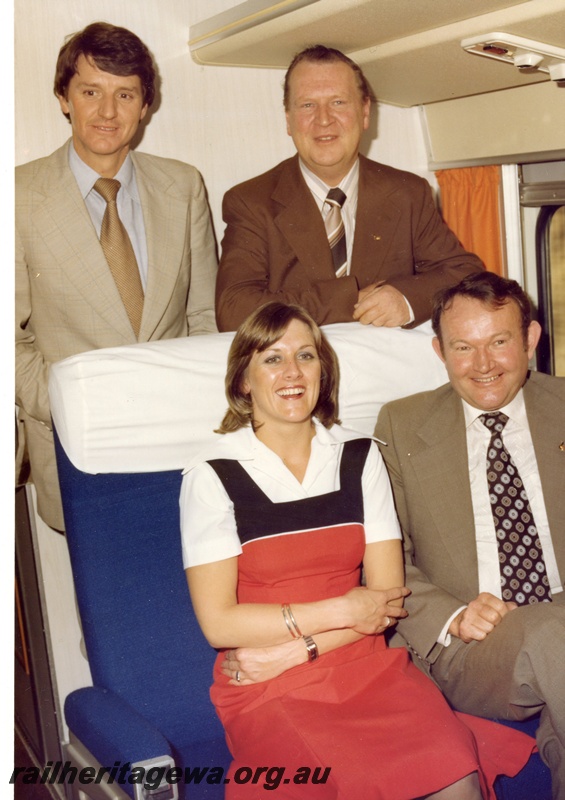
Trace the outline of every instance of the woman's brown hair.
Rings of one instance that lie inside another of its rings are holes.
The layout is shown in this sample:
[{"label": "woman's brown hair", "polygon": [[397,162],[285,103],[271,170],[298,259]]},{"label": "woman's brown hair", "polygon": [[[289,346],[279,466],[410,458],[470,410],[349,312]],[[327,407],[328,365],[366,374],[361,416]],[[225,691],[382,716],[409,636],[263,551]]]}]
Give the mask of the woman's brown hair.
[{"label": "woman's brown hair", "polygon": [[329,428],[334,424],[339,424],[338,413],[339,367],[335,352],[314,320],[301,306],[275,302],[270,302],[260,307],[243,322],[236,333],[229,351],[225,387],[228,409],[217,432],[225,434],[253,424],[251,396],[243,391],[243,385],[251,358],[257,352],[263,352],[280,340],[293,320],[303,322],[311,331],[321,366],[320,394],[313,413],[325,427]]}]

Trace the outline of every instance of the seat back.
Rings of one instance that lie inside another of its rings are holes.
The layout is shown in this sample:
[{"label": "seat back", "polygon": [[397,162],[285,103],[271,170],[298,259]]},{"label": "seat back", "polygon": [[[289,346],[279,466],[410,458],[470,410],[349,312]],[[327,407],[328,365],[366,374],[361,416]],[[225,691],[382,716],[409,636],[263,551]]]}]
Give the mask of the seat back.
[{"label": "seat back", "polygon": [[182,564],[179,518],[180,471],[132,474],[90,475],[75,469],[57,440],[57,456],[68,543],[84,637],[94,685],[113,691],[148,720],[179,750],[188,743],[223,738],[223,730],[209,698],[215,652],[203,637],[193,611]]}]

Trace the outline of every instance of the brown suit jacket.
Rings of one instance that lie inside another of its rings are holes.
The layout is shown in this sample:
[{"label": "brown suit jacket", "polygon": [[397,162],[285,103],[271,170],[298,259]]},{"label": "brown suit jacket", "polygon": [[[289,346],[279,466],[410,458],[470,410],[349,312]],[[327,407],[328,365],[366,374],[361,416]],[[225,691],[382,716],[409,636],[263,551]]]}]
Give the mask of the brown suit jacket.
[{"label": "brown suit jacket", "polygon": [[359,290],[376,281],[385,280],[400,291],[412,305],[416,326],[430,317],[431,297],[440,287],[457,283],[464,277],[483,268],[479,259],[463,249],[437,212],[428,183],[414,174],[398,170],[360,157],[358,204],[350,275],[336,280],[330,249],[321,215],[300,171],[297,155],[264,174],[231,189],[224,197],[223,216],[227,225],[223,240],[216,292],[216,312],[220,331],[233,330],[260,304],[273,300],[302,304],[320,325],[351,320]]},{"label": "brown suit jacket", "polygon": [[[16,168],[16,401],[30,457],[32,477],[38,492],[39,513],[51,527],[64,528],[56,472],[47,388],[49,365],[69,356],[94,349],[136,343],[136,339],[77,184],[68,164],[68,143],[49,156]],[[148,277],[139,342],[216,332],[213,304],[217,262],[214,238],[203,182],[195,168],[180,162],[132,152],[146,233],[148,256]]]},{"label": "brown suit jacket", "polygon": [[[407,568],[407,585],[413,590],[406,604],[410,616],[397,625],[398,630],[421,659],[432,663],[441,651],[437,639],[448,618],[460,607],[476,597],[479,592],[478,566],[471,494],[469,483],[464,415],[461,400],[448,383],[434,391],[414,395],[385,405],[380,414],[374,434],[387,444],[380,447],[391,478],[398,514],[405,537]],[[565,440],[565,379],[532,372],[524,387],[524,398],[542,486],[554,548],[561,579],[565,581],[565,451],[558,446]],[[562,603],[565,599],[562,594],[555,597]]]}]

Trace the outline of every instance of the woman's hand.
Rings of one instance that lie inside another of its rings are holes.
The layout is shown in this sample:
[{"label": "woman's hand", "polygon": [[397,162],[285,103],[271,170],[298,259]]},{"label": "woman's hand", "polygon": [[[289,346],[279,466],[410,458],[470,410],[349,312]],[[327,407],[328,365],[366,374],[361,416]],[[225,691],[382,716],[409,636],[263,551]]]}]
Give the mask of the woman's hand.
[{"label": "woman's hand", "polygon": [[345,598],[349,605],[350,621],[349,627],[361,634],[381,634],[398,620],[407,616],[408,612],[401,607],[402,600],[411,593],[407,587],[397,587],[384,590],[371,589],[364,587],[357,587],[347,593]]},{"label": "woman's hand", "polygon": [[239,648],[226,651],[224,660],[221,665],[221,672],[230,678],[230,685],[249,685],[259,683],[276,677],[293,667],[305,663],[308,659],[308,653],[303,639],[297,639],[283,644],[259,648]]}]

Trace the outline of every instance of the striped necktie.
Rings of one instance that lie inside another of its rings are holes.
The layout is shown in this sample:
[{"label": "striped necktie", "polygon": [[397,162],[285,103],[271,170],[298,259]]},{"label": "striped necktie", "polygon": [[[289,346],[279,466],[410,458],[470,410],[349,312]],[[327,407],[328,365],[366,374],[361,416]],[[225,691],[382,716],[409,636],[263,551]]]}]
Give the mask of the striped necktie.
[{"label": "striped necktie", "polygon": [[502,432],[509,418],[502,412],[481,414],[479,418],[492,435],[488,447],[486,466],[491,506],[496,532],[500,564],[502,599],[523,605],[552,600],[541,544],[525,488],[517,468],[502,439]]},{"label": "striped necktie", "polygon": [[118,180],[107,178],[99,178],[94,185],[94,189],[103,197],[107,204],[102,223],[100,241],[111,272],[116,284],[136,337],[138,337],[140,328],[143,309],[144,295],[138,265],[129,236],[119,217],[117,208],[116,199],[121,184]]},{"label": "striped necktie", "polygon": [[342,218],[341,209],[347,197],[342,190],[338,188],[332,188],[328,193],[325,202],[330,206],[330,210],[326,216],[324,221],[330,247],[332,254],[336,277],[340,277],[346,274],[347,266],[347,252],[344,223]]}]

